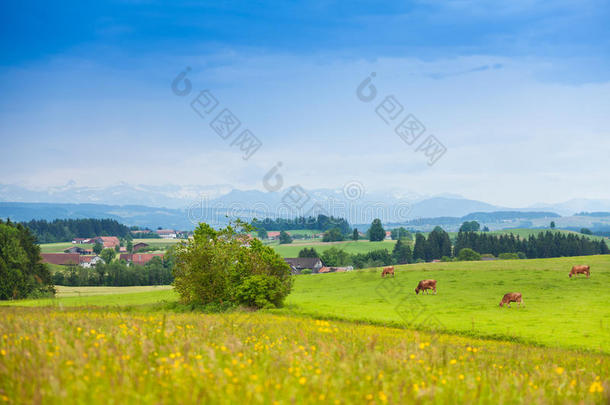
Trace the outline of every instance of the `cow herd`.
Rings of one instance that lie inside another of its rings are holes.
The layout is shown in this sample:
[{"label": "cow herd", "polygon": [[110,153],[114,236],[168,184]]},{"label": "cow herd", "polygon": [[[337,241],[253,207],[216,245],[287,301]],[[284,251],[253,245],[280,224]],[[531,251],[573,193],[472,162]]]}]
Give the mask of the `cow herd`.
[{"label": "cow herd", "polygon": [[[499,305],[501,308],[505,305],[510,308],[510,302],[517,302],[518,306],[525,305],[523,301],[522,294],[518,292],[512,292],[504,295]],[[436,295],[437,291],[436,288],[437,280],[428,279],[426,280],[421,280],[418,284],[415,290],[416,295],[420,292],[428,294],[428,290],[432,290]],[[588,279],[590,276],[590,266],[586,265],[580,265],[576,266],[573,266],[569,274],[570,278],[579,274],[584,274]],[[394,268],[393,266],[383,267],[381,277],[383,278],[386,276],[395,276]]]}]

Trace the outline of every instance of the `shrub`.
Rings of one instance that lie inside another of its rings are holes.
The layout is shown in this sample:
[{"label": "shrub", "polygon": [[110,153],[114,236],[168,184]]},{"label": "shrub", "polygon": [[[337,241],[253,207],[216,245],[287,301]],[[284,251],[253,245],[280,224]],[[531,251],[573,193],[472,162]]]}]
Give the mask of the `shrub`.
[{"label": "shrub", "polygon": [[441,259],[441,262],[451,262],[452,260],[453,259],[447,256],[443,256]]},{"label": "shrub", "polygon": [[459,251],[458,258],[459,261],[476,261],[481,260],[481,255],[477,252],[469,248],[464,248]]},{"label": "shrub", "polygon": [[301,274],[305,275],[306,274],[312,274],[313,271],[310,269],[303,269],[302,271],[301,269]]},{"label": "shrub", "polygon": [[236,288],[235,295],[236,303],[250,307],[261,308],[267,308],[280,307],[285,297],[282,284],[277,277],[265,275],[256,275],[245,278]]},{"label": "shrub", "polygon": [[499,254],[498,258],[504,260],[516,260],[520,259],[519,255],[516,253],[503,253]]},{"label": "shrub", "polygon": [[251,231],[253,227],[239,220],[223,229],[217,230],[202,222],[194,232],[193,239],[181,243],[175,250],[174,286],[184,304],[223,304],[227,302],[238,304],[246,302],[255,307],[266,307],[271,304],[278,305],[291,290],[292,280],[289,267],[273,249],[265,245],[258,239],[254,239],[245,244],[243,234]]}]

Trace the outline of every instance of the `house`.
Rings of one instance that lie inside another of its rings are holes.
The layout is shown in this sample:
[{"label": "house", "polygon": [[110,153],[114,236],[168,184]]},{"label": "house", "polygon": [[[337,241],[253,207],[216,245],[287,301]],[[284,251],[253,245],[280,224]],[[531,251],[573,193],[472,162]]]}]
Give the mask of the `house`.
[{"label": "house", "polygon": [[82,244],[89,243],[85,241],[87,241],[90,239],[88,238],[74,238],[72,241],[73,244]]},{"label": "house", "polygon": [[102,241],[99,242],[103,245],[104,248],[115,248],[116,246],[120,246],[120,242],[118,238],[114,236],[106,236],[102,237],[95,238]]},{"label": "house", "polygon": [[284,261],[290,266],[292,274],[300,274],[301,271],[305,269],[311,269],[313,273],[318,273],[320,269],[324,266],[322,262],[319,258],[285,258]]},{"label": "house", "polygon": [[124,260],[131,264],[139,265],[143,265],[147,263],[155,257],[159,257],[163,262],[164,254],[160,253],[155,254],[147,253],[149,254],[143,253],[135,253],[133,254],[120,254],[119,259]]},{"label": "house", "polygon": [[81,261],[80,266],[85,268],[89,268],[94,267],[99,263],[104,263],[104,261],[101,257],[96,255],[97,256],[81,256]]},{"label": "house", "polygon": [[141,249],[145,248],[149,246],[149,244],[142,242],[140,242],[133,245],[133,252],[136,252],[140,250]]},{"label": "house", "polygon": [[280,232],[278,231],[268,231],[267,233],[268,239],[275,240],[279,238]]},{"label": "house", "polygon": [[387,240],[392,239],[391,235],[391,231],[387,231],[385,232],[386,234],[385,239]]},{"label": "house", "polygon": [[156,233],[160,238],[165,239],[176,239],[177,237],[177,232],[173,230],[165,229],[160,229],[162,230],[157,230]]},{"label": "house", "polygon": [[81,258],[80,260],[81,255],[77,253],[41,253],[42,261],[44,263],[59,265],[79,265],[81,262]]},{"label": "house", "polygon": [[98,256],[92,256],[84,255],[77,253],[41,253],[42,261],[44,263],[67,266],[68,265],[79,265],[83,267],[94,267],[98,263],[104,261]]}]

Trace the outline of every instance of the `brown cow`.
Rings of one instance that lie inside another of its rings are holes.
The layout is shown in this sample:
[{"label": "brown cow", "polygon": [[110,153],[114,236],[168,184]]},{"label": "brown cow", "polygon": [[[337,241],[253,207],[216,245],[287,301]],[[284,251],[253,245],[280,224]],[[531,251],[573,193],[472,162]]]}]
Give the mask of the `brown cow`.
[{"label": "brown cow", "polygon": [[395,275],[394,271],[394,267],[392,266],[388,266],[390,267],[384,267],[381,276],[382,278],[386,276],[387,275],[392,275],[393,278]]},{"label": "brown cow", "polygon": [[570,279],[573,275],[584,274],[589,278],[590,276],[590,266],[586,265],[576,265],[578,266],[573,266],[570,273],[569,274]]},{"label": "brown cow", "polygon": [[521,293],[514,292],[512,293],[508,293],[504,295],[499,305],[501,308],[505,303],[510,309],[510,303],[513,302],[517,302],[519,306],[524,305],[524,304]]},{"label": "brown cow", "polygon": [[419,291],[426,292],[426,294],[428,294],[428,290],[433,290],[435,295],[437,293],[436,286],[437,281],[435,280],[427,279],[429,280],[423,280],[419,282],[417,287],[415,290],[416,294],[420,293],[419,292]]}]

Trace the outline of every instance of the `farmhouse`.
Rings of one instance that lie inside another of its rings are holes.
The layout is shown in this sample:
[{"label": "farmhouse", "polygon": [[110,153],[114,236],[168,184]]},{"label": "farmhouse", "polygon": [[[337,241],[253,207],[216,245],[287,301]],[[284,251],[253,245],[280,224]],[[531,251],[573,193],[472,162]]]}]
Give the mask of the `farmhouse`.
[{"label": "farmhouse", "polygon": [[279,238],[280,232],[278,231],[268,231],[267,233],[268,239],[275,240]]},{"label": "farmhouse", "polygon": [[82,267],[90,267],[94,266],[98,263],[104,261],[98,256],[90,256],[82,255],[78,253],[41,253],[42,261],[44,263],[59,265],[78,265]]},{"label": "farmhouse", "polygon": [[103,237],[81,238],[74,238],[72,241],[73,244],[94,244],[98,243],[102,244],[104,248],[113,248],[116,246],[120,246],[120,242],[118,238],[114,236],[105,236]]},{"label": "farmhouse", "polygon": [[114,236],[108,236],[110,237],[103,236],[105,237],[99,237],[95,239],[100,240],[100,242],[103,246],[105,248],[115,248],[116,246],[120,246],[120,242],[118,238]]},{"label": "farmhouse", "polygon": [[157,230],[156,233],[160,238],[165,239],[176,239],[177,237],[177,232],[173,230],[165,229],[160,229],[162,230]]},{"label": "farmhouse", "polygon": [[152,254],[151,253],[147,254],[135,253],[137,254],[121,254],[119,257],[120,260],[124,260],[131,264],[139,265],[143,265],[147,263],[155,257],[159,257],[163,262],[164,254],[160,253]]},{"label": "farmhouse", "polygon": [[149,244],[142,242],[140,242],[133,245],[133,252],[136,252],[140,250],[141,249],[145,248],[149,246]]},{"label": "farmhouse", "polygon": [[311,269],[313,273],[318,273],[320,269],[324,266],[322,262],[319,258],[285,258],[284,261],[290,266],[292,274],[300,274],[302,270],[307,269]]},{"label": "farmhouse", "polygon": [[94,267],[99,263],[104,263],[104,261],[101,257],[97,256],[81,256],[81,261],[80,266],[85,268],[89,268]]}]

